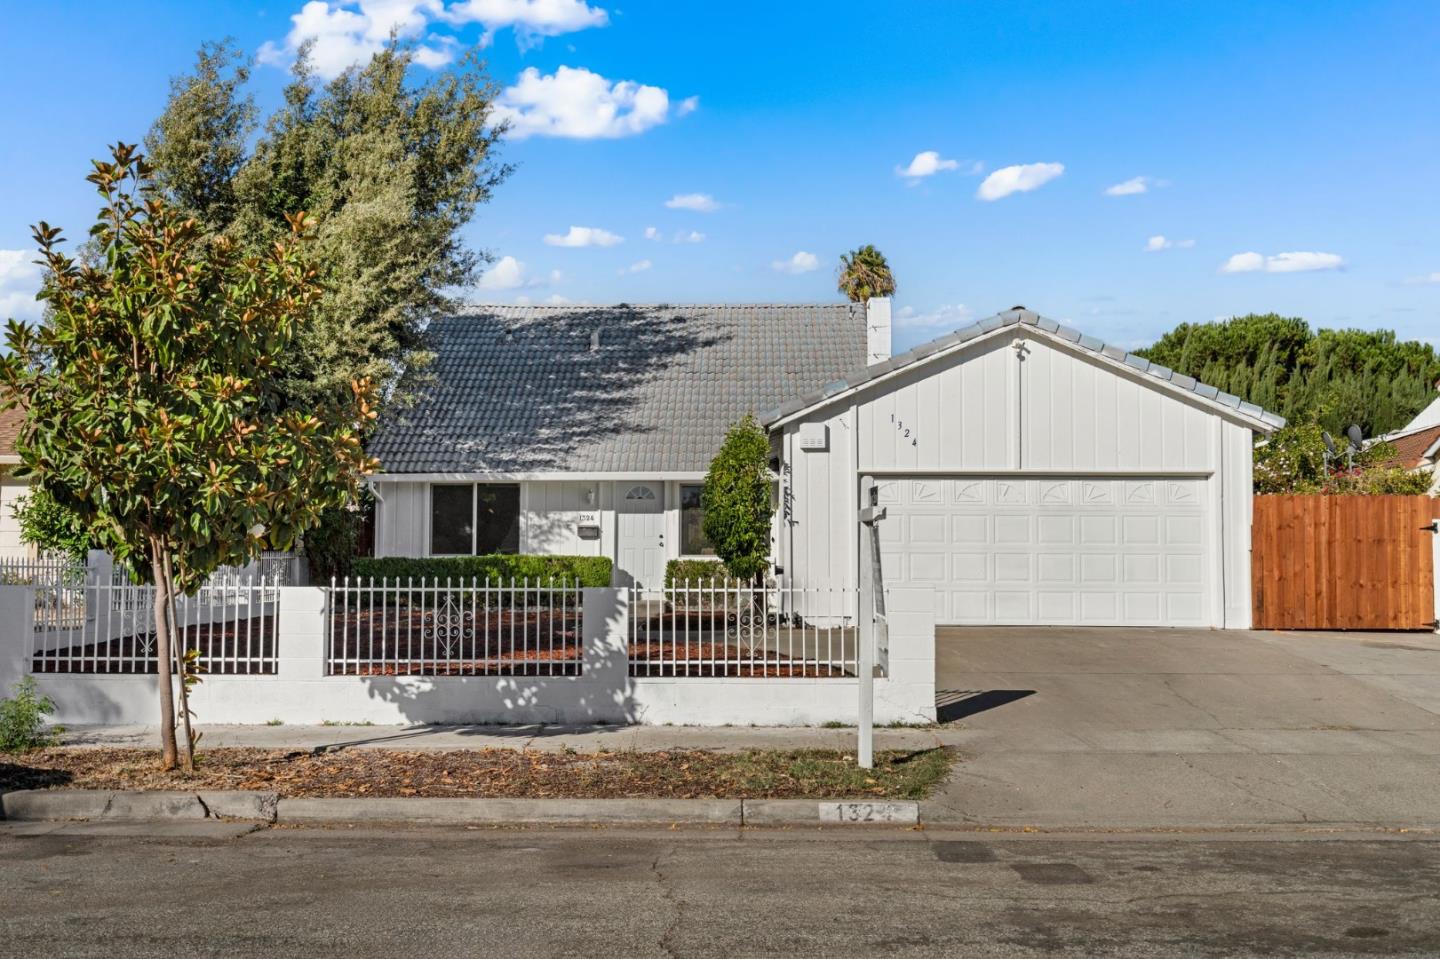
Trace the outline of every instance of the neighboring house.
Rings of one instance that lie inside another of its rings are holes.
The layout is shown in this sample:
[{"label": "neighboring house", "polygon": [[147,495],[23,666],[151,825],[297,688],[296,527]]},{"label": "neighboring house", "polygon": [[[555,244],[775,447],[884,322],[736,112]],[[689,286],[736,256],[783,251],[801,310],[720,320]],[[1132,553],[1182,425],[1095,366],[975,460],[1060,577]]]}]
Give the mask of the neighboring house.
[{"label": "neighboring house", "polygon": [[1412,472],[1432,471],[1434,475],[1431,491],[1432,495],[1440,495],[1440,396],[1438,396],[1406,426],[1380,438],[1396,447],[1395,462]]},{"label": "neighboring house", "polygon": [[0,560],[32,557],[35,550],[21,542],[19,524],[14,515],[14,507],[28,489],[28,481],[16,479],[10,475],[16,466],[21,462],[16,450],[16,444],[25,416],[24,410],[14,408],[0,411]]},{"label": "neighboring house", "polygon": [[862,477],[874,476],[887,516],[880,526],[886,585],[934,587],[940,623],[1248,627],[1251,613],[1249,564],[1253,433],[1270,433],[1284,421],[1258,407],[1017,308],[890,359],[890,302],[872,300],[868,313],[857,306],[731,307],[480,308],[436,323],[434,386],[416,408],[385,423],[372,446],[385,471],[376,478],[378,555],[430,555],[498,550],[612,555],[619,582],[658,585],[666,558],[709,553],[699,528],[698,484],[728,425],[749,410],[766,410],[779,480],[774,562],[777,578],[801,585],[854,586],[859,560],[857,516]]},{"label": "neighboring house", "polygon": [[890,353],[889,300],[862,305],[580,306],[477,306],[431,324],[432,384],[413,408],[396,414],[382,425],[370,447],[383,470],[371,483],[377,499],[375,555],[427,556],[503,552],[603,555],[614,559],[618,583],[659,587],[667,559],[712,555],[701,528],[700,485],[728,427],[742,417],[802,395]]}]

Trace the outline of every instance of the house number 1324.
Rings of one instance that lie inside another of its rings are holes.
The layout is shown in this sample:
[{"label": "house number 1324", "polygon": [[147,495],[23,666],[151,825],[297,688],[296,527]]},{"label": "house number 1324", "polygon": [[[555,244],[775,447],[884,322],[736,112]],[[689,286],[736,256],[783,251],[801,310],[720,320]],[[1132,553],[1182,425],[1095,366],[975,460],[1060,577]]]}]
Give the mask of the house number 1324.
[{"label": "house number 1324", "polygon": [[902,421],[897,419],[893,412],[890,417],[892,423],[898,432],[901,433],[903,439],[908,440],[912,446],[918,446],[918,438],[912,435],[913,431],[911,427],[906,427]]}]

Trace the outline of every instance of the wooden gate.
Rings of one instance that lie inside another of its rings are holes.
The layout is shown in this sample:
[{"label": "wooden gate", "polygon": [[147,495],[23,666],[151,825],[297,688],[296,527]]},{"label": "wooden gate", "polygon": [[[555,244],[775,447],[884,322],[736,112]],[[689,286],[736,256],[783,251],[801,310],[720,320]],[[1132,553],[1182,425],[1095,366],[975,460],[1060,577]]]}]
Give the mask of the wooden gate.
[{"label": "wooden gate", "polygon": [[1254,497],[1252,544],[1253,616],[1255,629],[1366,629],[1405,630],[1434,629],[1436,616],[1433,534],[1424,529],[1440,515],[1440,500],[1424,496],[1261,495]]}]

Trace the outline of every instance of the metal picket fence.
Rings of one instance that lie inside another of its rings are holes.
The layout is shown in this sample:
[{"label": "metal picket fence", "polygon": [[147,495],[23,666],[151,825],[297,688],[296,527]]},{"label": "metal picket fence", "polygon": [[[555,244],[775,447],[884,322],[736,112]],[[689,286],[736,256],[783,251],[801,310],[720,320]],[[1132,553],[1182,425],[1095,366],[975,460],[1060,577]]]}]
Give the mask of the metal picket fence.
[{"label": "metal picket fence", "polygon": [[857,595],[855,589],[795,586],[754,586],[716,580],[683,582],[657,590],[633,587],[630,602],[630,675],[639,676],[791,678],[855,676],[857,645],[855,622]]},{"label": "metal picket fence", "polygon": [[[31,666],[35,673],[145,674],[158,672],[153,586],[110,582],[89,582],[65,589],[72,601],[60,606],[39,601],[47,588],[38,584]],[[242,582],[209,583],[192,596],[180,596],[175,599],[175,618],[182,650],[196,650],[201,673],[221,675],[274,674],[277,664],[278,588],[272,584],[254,580]]]},{"label": "metal picket fence", "polygon": [[382,579],[346,580],[333,581],[327,592],[328,674],[337,675],[382,676],[466,676],[487,675],[574,676],[582,672],[581,586],[572,579]]}]

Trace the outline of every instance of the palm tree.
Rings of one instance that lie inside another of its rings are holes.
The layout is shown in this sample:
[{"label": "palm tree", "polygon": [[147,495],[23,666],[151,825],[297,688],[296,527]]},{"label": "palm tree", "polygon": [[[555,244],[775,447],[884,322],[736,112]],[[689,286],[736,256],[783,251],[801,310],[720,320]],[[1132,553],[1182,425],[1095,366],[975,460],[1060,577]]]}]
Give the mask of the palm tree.
[{"label": "palm tree", "polygon": [[838,288],[853,302],[864,302],[873,297],[884,297],[893,295],[896,288],[894,279],[884,255],[872,245],[868,244],[841,256]]}]

